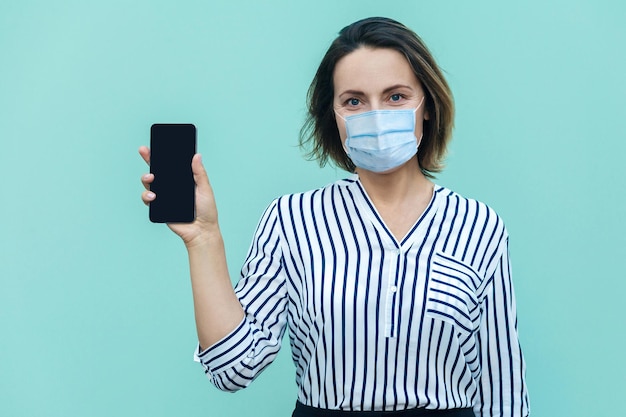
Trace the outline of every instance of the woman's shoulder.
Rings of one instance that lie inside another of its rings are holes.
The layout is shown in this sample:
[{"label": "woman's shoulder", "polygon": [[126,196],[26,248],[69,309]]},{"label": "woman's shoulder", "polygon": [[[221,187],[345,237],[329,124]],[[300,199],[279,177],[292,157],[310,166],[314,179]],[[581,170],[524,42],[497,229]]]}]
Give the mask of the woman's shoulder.
[{"label": "woman's shoulder", "polygon": [[285,194],[275,199],[276,204],[280,205],[288,202],[301,201],[308,201],[320,198],[325,195],[330,195],[335,192],[356,186],[358,179],[356,176],[340,179],[320,187],[300,192]]},{"label": "woman's shoulder", "polygon": [[444,186],[436,185],[435,192],[441,200],[440,207],[444,210],[446,215],[454,215],[454,217],[464,219],[468,226],[475,227],[480,224],[484,227],[491,226],[502,230],[506,235],[506,230],[503,219],[494,208],[481,200],[467,197]]}]

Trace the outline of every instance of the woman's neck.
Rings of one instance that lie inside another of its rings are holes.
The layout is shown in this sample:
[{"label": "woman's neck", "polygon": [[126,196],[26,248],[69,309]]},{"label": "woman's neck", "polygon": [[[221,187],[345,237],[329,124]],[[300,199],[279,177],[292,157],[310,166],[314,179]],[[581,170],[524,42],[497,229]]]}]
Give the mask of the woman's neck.
[{"label": "woman's neck", "polygon": [[367,170],[355,169],[360,181],[372,201],[376,205],[390,206],[401,205],[408,201],[423,200],[424,198],[431,199],[433,188],[433,184],[422,172],[415,158],[393,171],[386,173],[375,173]]},{"label": "woman's neck", "polygon": [[425,211],[433,197],[434,184],[423,175],[416,158],[391,172],[380,174],[357,169],[359,179],[371,201],[387,227],[399,243]]}]

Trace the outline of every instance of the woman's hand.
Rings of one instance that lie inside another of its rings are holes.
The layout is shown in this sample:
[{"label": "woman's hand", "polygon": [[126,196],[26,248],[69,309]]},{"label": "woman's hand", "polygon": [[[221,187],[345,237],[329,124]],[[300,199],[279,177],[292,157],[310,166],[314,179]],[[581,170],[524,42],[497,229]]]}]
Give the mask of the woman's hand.
[{"label": "woman's hand", "polygon": [[[219,231],[217,210],[212,189],[209,182],[207,174],[202,163],[200,154],[195,154],[191,162],[194,179],[196,186],[195,195],[196,217],[195,222],[189,223],[168,223],[168,227],[183,239],[184,243],[188,247],[201,243],[206,243],[206,240],[219,235]],[[142,200],[147,206],[158,197],[154,192],[150,191],[150,185],[154,180],[154,174],[148,173],[142,176],[141,181],[146,189],[142,194]],[[149,148],[145,146],[140,146],[139,151],[140,155],[149,166],[150,163],[150,152]]]}]

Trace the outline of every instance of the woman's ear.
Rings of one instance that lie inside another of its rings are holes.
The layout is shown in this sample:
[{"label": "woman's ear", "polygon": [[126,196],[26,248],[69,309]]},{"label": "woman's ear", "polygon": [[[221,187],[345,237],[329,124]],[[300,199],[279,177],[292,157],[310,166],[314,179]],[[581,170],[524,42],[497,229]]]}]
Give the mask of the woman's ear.
[{"label": "woman's ear", "polygon": [[424,113],[424,120],[429,120],[430,118],[428,110],[425,110]]}]

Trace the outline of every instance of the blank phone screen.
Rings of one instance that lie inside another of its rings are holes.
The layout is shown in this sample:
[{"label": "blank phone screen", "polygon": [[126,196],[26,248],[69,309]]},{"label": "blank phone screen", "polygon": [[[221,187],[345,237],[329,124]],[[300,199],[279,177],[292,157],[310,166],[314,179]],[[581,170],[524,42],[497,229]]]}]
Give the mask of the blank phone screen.
[{"label": "blank phone screen", "polygon": [[149,216],[151,221],[157,223],[193,222],[195,218],[195,186],[191,166],[191,161],[196,151],[196,127],[192,124],[154,124],[151,128],[151,136],[150,171],[154,176],[154,180],[150,186],[150,190],[156,194],[156,199],[150,203]]}]

